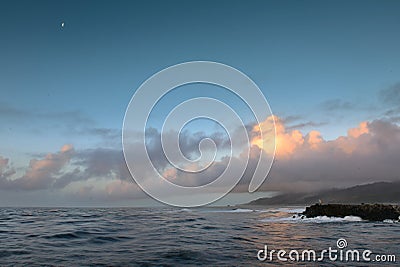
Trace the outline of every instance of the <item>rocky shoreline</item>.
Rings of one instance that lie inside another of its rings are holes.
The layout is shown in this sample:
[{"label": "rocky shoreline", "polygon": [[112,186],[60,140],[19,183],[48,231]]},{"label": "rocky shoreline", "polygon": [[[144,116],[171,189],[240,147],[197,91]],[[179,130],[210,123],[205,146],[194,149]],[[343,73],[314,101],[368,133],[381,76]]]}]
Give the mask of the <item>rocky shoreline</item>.
[{"label": "rocky shoreline", "polygon": [[337,217],[354,216],[358,216],[364,220],[373,221],[396,220],[400,220],[400,205],[378,204],[361,204],[357,205],[347,204],[314,204],[314,205],[307,207],[305,211],[298,215],[303,215],[309,218],[320,216]]}]

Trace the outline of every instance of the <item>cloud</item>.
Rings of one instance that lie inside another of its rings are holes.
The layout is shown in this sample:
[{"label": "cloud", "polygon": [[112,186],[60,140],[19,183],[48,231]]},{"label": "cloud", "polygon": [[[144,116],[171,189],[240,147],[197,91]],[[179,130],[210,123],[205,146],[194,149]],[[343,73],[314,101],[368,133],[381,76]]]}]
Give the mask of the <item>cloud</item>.
[{"label": "cloud", "polygon": [[21,108],[17,108],[9,105],[6,103],[0,103],[0,119],[10,121],[17,122],[17,123],[35,120],[50,120],[59,121],[78,124],[93,124],[94,122],[93,120],[83,114],[81,111],[77,110],[57,112],[48,112],[37,110],[30,110]]},{"label": "cloud", "polygon": [[344,101],[340,99],[330,99],[332,100],[328,100],[322,103],[321,106],[324,110],[329,111],[348,110],[354,109],[355,107],[356,106],[347,101]]},{"label": "cloud", "polygon": [[89,177],[82,172],[79,168],[76,168],[72,171],[64,173],[58,177],[59,178],[53,180],[53,182],[51,186],[53,188],[60,189],[64,188],[70,184],[74,182],[87,180]]},{"label": "cloud", "polygon": [[388,120],[394,123],[396,123],[400,122],[400,82],[380,91],[379,96],[380,99],[385,109],[383,116]]},{"label": "cloud", "polygon": [[285,124],[289,124],[293,122],[298,121],[304,118],[301,116],[295,115],[291,115],[289,116],[281,117],[281,119]]},{"label": "cloud", "polygon": [[[318,190],[328,188],[349,186],[377,181],[391,181],[400,180],[400,149],[400,129],[398,125],[388,120],[365,121],[347,131],[347,135],[329,141],[324,139],[320,132],[312,130],[307,133],[288,127],[283,120],[276,116],[271,116],[261,123],[263,127],[254,126],[248,128],[251,139],[250,161],[238,186],[235,190],[241,192],[247,191],[247,187],[256,166],[259,153],[271,153],[272,143],[266,139],[267,146],[262,150],[259,130],[264,128],[266,136],[276,125],[276,159],[268,177],[260,189],[266,191],[287,191],[294,192]],[[79,198],[90,197],[106,199],[130,199],[144,196],[138,187],[132,180],[124,159],[122,150],[106,148],[75,150],[72,145],[65,145],[56,153],[50,153],[40,159],[32,159],[24,174],[18,177],[8,158],[0,157],[0,189],[9,190],[26,190],[35,191],[44,189],[73,191]],[[160,133],[154,129],[150,129],[148,135],[148,149],[150,157],[161,174],[167,179],[182,186],[196,186],[206,184],[214,180],[223,173],[230,160],[236,173],[242,173],[237,167],[246,159],[245,155],[236,153],[233,157],[225,156],[220,157],[205,171],[194,173],[177,170],[166,160],[160,142]],[[229,147],[225,136],[215,133],[211,134],[186,132],[181,135],[181,150],[186,155],[196,155],[200,139],[207,137],[214,137],[220,149],[225,149]],[[151,177],[142,166],[143,155],[136,155],[135,173],[144,177],[151,183]],[[196,163],[193,163],[192,169],[197,169]],[[132,143],[133,149],[137,143]]]},{"label": "cloud", "polygon": [[392,117],[388,120],[394,123],[400,123],[400,116],[395,116],[397,117]]},{"label": "cloud", "polygon": [[[136,184],[132,181],[114,180],[106,185],[105,189],[105,193],[108,198],[115,199],[133,199],[139,197],[136,195],[139,191],[140,190]],[[143,197],[143,194],[140,194],[141,197]]]},{"label": "cloud", "polygon": [[15,174],[15,170],[11,167],[9,165],[9,159],[0,156],[0,187],[2,182],[2,181],[6,181],[8,179],[13,175]]},{"label": "cloud", "polygon": [[369,129],[368,122],[361,122],[358,127],[349,129],[348,132],[348,136],[355,138],[357,138],[362,135],[364,134],[368,134],[369,133]]},{"label": "cloud", "polygon": [[28,114],[24,111],[10,106],[4,103],[0,103],[0,116],[4,118],[10,118],[14,119],[17,118],[21,118]]},{"label": "cloud", "polygon": [[98,128],[94,127],[96,128],[91,128],[85,129],[82,133],[90,134],[91,135],[95,135],[101,137],[105,139],[119,139],[121,136],[121,130],[117,129],[105,128]]},{"label": "cloud", "polygon": [[313,130],[308,133],[305,139],[306,139],[311,149],[316,150],[320,145],[320,144],[324,142],[324,140],[322,137],[320,132]]},{"label": "cloud", "polygon": [[[325,141],[322,136],[321,133],[315,130],[310,131],[307,135],[303,135],[299,130],[295,129],[287,128],[281,119],[277,116],[273,116],[262,122],[268,130],[271,126],[271,120],[275,121],[276,136],[275,137],[276,147],[275,154],[278,159],[286,158],[292,156],[298,152],[304,152],[308,151],[326,149],[329,147],[329,149],[334,151],[339,150],[346,153],[350,153],[357,148],[358,144],[355,140],[362,135],[370,133],[369,122],[361,122],[357,127],[349,129],[346,137],[342,136],[333,141]],[[262,148],[261,144],[260,135],[255,134],[253,139],[252,144]],[[255,132],[259,131],[259,127],[255,126],[253,130]]]},{"label": "cloud", "polygon": [[399,107],[397,107],[391,108],[385,111],[384,115],[389,117],[396,116],[400,114],[400,104]]},{"label": "cloud", "polygon": [[0,171],[2,172],[4,168],[6,168],[8,165],[8,159],[1,157],[0,158]]},{"label": "cloud", "polygon": [[3,172],[0,181],[0,187],[3,189],[26,190],[35,190],[46,189],[50,188],[63,167],[70,161],[71,157],[74,152],[74,149],[72,145],[65,145],[61,147],[60,152],[52,154],[47,154],[44,159],[32,159],[24,175],[15,179],[11,179],[11,175],[6,176]]},{"label": "cloud", "polygon": [[7,192],[24,191],[24,194],[30,194],[39,191],[47,190],[45,194],[49,194],[54,190],[63,196],[73,200],[86,201],[91,201],[95,199],[102,201],[124,199],[135,199],[144,197],[137,185],[133,181],[124,161],[123,154],[120,149],[109,149],[105,148],[91,149],[76,151],[72,145],[63,145],[58,153],[50,153],[46,155],[41,159],[32,159],[24,174],[18,177],[15,177],[16,172],[10,166],[9,160],[0,156],[0,190],[6,190]]},{"label": "cloud", "polygon": [[266,140],[267,148],[263,147],[263,140],[260,133],[260,129],[263,129],[265,131],[261,135],[268,137],[275,126],[275,146],[276,144],[275,152],[276,156],[280,157],[284,157],[291,154],[300,146],[304,144],[304,138],[302,134],[299,130],[293,130],[287,131],[283,122],[279,117],[275,116],[271,116],[264,121],[259,124],[261,125],[255,125],[252,131],[257,134],[252,134],[253,138],[250,143],[257,146],[261,149],[263,149],[268,153],[274,153],[272,148],[274,145],[273,140]]},{"label": "cloud", "polygon": [[[9,129],[19,129],[23,132],[26,132],[27,125],[32,125],[29,133],[43,133],[45,130],[48,133],[52,131],[58,132],[63,135],[83,137],[83,135],[88,136],[97,141],[103,146],[113,147],[120,146],[121,141],[121,129],[98,127],[97,122],[79,110],[53,111],[48,111],[33,109],[27,109],[11,106],[6,103],[0,103],[0,123],[7,125]],[[49,129],[49,124],[51,124],[51,129]]]},{"label": "cloud", "polygon": [[400,82],[380,91],[379,95],[381,99],[385,104],[390,105],[400,106]]},{"label": "cloud", "polygon": [[[389,181],[400,180],[400,167],[398,163],[400,159],[400,129],[397,125],[385,120],[376,120],[369,122],[362,122],[356,127],[349,129],[346,136],[341,136],[334,140],[325,140],[320,132],[313,130],[305,134],[295,129],[287,128],[282,120],[274,115],[263,122],[264,136],[271,130],[272,125],[275,121],[276,131],[276,160],[267,179],[259,190],[269,191],[273,190],[286,191],[309,191],[335,187],[343,187],[377,181]],[[234,162],[246,159],[241,155],[237,155],[232,158],[226,157],[215,162],[205,171],[198,173],[187,173],[176,170],[170,167],[164,168],[164,176],[175,183],[186,186],[201,185],[213,180],[223,172],[229,159]],[[247,191],[247,187],[256,166],[259,153],[261,153],[260,136],[258,132],[260,127],[254,126],[250,135],[252,139],[251,155],[249,164],[238,187],[235,191]],[[266,152],[270,154],[272,144],[267,140]]]},{"label": "cloud", "polygon": [[122,150],[118,149],[102,148],[95,149],[88,149],[75,152],[73,158],[73,165],[75,168],[71,171],[65,172],[53,181],[52,188],[62,189],[75,182],[87,181],[91,179],[94,181],[109,180],[111,181],[116,179],[120,181],[132,181],[132,178],[127,167],[124,159]]},{"label": "cloud", "polygon": [[84,167],[84,175],[87,179],[91,177],[99,177],[103,178],[108,177],[117,177],[125,180],[130,178],[130,175],[125,163],[122,150],[118,149],[100,148],[95,149],[89,149],[77,152],[75,156],[76,161],[75,164]]},{"label": "cloud", "polygon": [[290,115],[292,116],[280,117],[279,116],[280,121],[284,123],[287,129],[300,129],[310,127],[317,127],[322,126],[327,124],[327,122],[320,122],[308,121],[304,121],[304,118],[301,116],[296,116]]},{"label": "cloud", "polygon": [[306,121],[308,122],[303,122],[296,124],[287,126],[287,129],[300,129],[308,127],[317,127],[322,126],[328,124],[325,122],[320,122]]},{"label": "cloud", "polygon": [[[399,126],[388,121],[382,120],[376,120],[369,122],[362,122],[356,127],[348,130],[347,136],[341,136],[334,140],[328,141],[324,140],[320,133],[316,131],[312,131],[305,135],[295,130],[287,130],[282,122],[277,117],[277,151],[276,160],[267,179],[262,188],[264,190],[305,191],[309,191],[326,188],[351,186],[357,184],[378,181],[389,181],[400,180],[400,167],[398,163],[400,159],[400,130]],[[258,144],[257,140],[252,144]]]}]

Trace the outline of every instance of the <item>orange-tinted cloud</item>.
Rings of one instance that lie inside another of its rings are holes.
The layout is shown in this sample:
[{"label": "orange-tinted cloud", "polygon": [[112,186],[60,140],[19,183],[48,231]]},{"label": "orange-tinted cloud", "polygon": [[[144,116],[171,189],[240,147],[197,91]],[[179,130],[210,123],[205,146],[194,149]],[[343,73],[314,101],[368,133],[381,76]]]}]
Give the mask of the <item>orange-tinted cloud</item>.
[{"label": "orange-tinted cloud", "polygon": [[[354,128],[348,130],[348,135],[339,137],[335,140],[331,141],[325,141],[319,132],[315,130],[310,131],[308,134],[304,135],[298,130],[294,129],[292,130],[288,130],[281,119],[276,116],[268,117],[263,123],[262,121],[261,126],[257,125],[253,127],[253,137],[251,144],[263,149],[263,141],[260,134],[260,129],[268,129],[268,134],[272,126],[271,121],[274,120],[276,132],[275,140],[276,144],[275,156],[278,158],[286,158],[293,155],[298,151],[323,149],[340,150],[346,153],[353,153],[358,148],[358,144],[356,140],[365,134],[369,134],[370,131],[368,122],[361,122],[358,127]],[[269,143],[264,141],[264,144]]]},{"label": "orange-tinted cloud", "polygon": [[318,149],[319,145],[324,142],[324,140],[321,135],[321,133],[315,130],[313,130],[309,132],[306,138],[309,145],[311,149]]},{"label": "orange-tinted cloud", "polygon": [[174,179],[177,175],[177,169],[174,167],[170,167],[172,168],[166,168],[162,174],[163,177],[169,180],[170,180]]},{"label": "orange-tinted cloud", "polygon": [[[324,188],[341,187],[376,181],[390,181],[398,179],[400,155],[400,127],[396,124],[382,120],[360,123],[357,127],[348,130],[347,135],[339,137],[334,140],[324,140],[320,132],[314,130],[307,133],[303,133],[296,129],[287,128],[282,120],[276,116],[268,117],[261,125],[254,126],[250,134],[252,143],[250,161],[237,190],[241,192],[246,191],[253,172],[258,162],[260,148],[269,153],[273,152],[275,145],[272,135],[276,132],[276,156],[278,160],[274,163],[268,178],[262,186],[260,190],[295,191],[302,191],[318,190]],[[0,189],[6,190],[10,189],[21,190],[61,189],[74,182],[80,181],[85,188],[78,195],[83,198],[87,194],[97,197],[116,198],[114,199],[143,197],[139,188],[131,180],[120,150],[104,149],[87,150],[75,152],[71,145],[64,145],[59,152],[48,154],[43,159],[32,159],[24,175],[17,178],[7,159],[0,157]],[[161,173],[169,180],[183,186],[203,185],[210,182],[223,173],[229,161],[233,160],[232,166],[240,166],[240,161],[248,159],[240,154],[232,157],[227,156],[219,159],[206,171],[198,173],[186,173],[178,171],[169,165],[159,164]],[[114,179],[105,185],[95,186],[99,179]],[[149,177],[148,182],[153,182],[146,172],[142,171],[144,177]],[[154,156],[162,152],[154,148]],[[74,164],[68,165],[72,158]],[[265,139],[261,139],[261,130]],[[140,161],[142,155],[136,155]],[[93,185],[93,190],[87,190]],[[136,165],[140,170],[141,164]],[[193,170],[199,167],[194,165]],[[237,174],[242,170],[237,169]]]},{"label": "orange-tinted cloud", "polygon": [[[275,155],[278,157],[285,157],[289,155],[294,153],[297,148],[304,144],[304,138],[300,131],[296,130],[287,131],[281,119],[274,115],[269,117],[263,122],[253,127],[253,138],[250,143],[257,146],[265,151],[270,154],[273,150],[272,148],[274,144],[273,142],[274,138],[271,138],[271,134],[273,134],[273,127],[275,124]],[[260,131],[264,137],[261,137]],[[263,140],[262,138],[267,138],[267,140]]]},{"label": "orange-tinted cloud", "polygon": [[24,175],[15,179],[11,179],[10,177],[5,178],[1,181],[4,187],[9,188],[13,188],[27,190],[36,190],[50,188],[61,170],[70,160],[72,156],[74,149],[72,145],[64,145],[58,153],[50,153],[46,155],[44,159],[31,159],[29,166]]},{"label": "orange-tinted cloud", "polygon": [[361,122],[358,127],[349,129],[348,132],[348,136],[355,138],[357,138],[363,134],[365,134],[369,133],[368,122]]},{"label": "orange-tinted cloud", "polygon": [[324,140],[320,133],[315,130],[296,138],[298,131],[287,130],[278,118],[277,121],[277,160],[272,167],[269,177],[263,185],[261,190],[306,191],[319,190],[324,188],[343,187],[379,181],[395,181],[399,179],[400,168],[398,164],[400,160],[400,129],[399,125],[383,120],[377,120],[369,122],[362,122],[356,127],[348,130],[347,135],[339,137],[333,140]]}]

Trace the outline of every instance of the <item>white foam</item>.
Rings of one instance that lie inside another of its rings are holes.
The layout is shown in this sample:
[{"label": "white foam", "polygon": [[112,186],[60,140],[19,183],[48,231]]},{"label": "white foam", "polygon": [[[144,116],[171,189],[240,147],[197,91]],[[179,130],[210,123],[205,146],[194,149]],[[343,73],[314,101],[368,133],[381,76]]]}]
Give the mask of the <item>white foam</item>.
[{"label": "white foam", "polygon": [[400,221],[390,219],[386,219],[382,222],[387,223],[395,224],[393,223],[399,223]]},{"label": "white foam", "polygon": [[289,208],[280,208],[272,210],[270,211],[273,212],[283,212],[295,214],[301,213],[305,211],[305,208],[291,208],[287,207]]},{"label": "white foam", "polygon": [[218,210],[220,209],[216,210],[206,210],[202,212],[209,212],[226,213],[240,213],[253,212],[256,210],[249,209],[245,209],[237,208],[239,209],[234,209]]},{"label": "white foam", "polygon": [[238,208],[236,209],[216,210],[207,210],[207,212],[218,212],[237,213],[255,212],[260,213],[272,213],[283,212],[293,214],[297,214],[302,212],[306,209],[302,208],[287,208],[267,209],[250,209],[242,208]]},{"label": "white foam", "polygon": [[293,217],[277,218],[267,218],[260,220],[263,222],[280,222],[307,223],[322,223],[343,222],[358,222],[363,221],[360,217],[354,216],[347,216],[343,218],[337,217],[318,216],[314,218],[308,218],[301,216],[291,216]]},{"label": "white foam", "polygon": [[296,222],[298,219],[290,217],[280,218],[274,217],[276,218],[267,218],[260,220],[263,222]]},{"label": "white foam", "polygon": [[192,212],[192,210],[187,208],[183,208],[179,210],[182,212]]},{"label": "white foam", "polygon": [[306,218],[302,220],[305,220],[314,221],[318,223],[319,222],[357,222],[362,221],[362,219],[360,217],[356,216],[345,216],[344,218],[338,217],[316,216],[318,217],[312,218]]},{"label": "white foam", "polygon": [[256,210],[248,209],[242,209],[238,208],[240,209],[228,210],[224,211],[227,212],[238,213],[247,212],[253,212]]},{"label": "white foam", "polygon": [[217,209],[212,209],[202,210],[202,212],[211,213],[243,213],[256,212],[256,210],[249,209],[245,209],[239,208],[237,209],[223,209],[225,210]]}]

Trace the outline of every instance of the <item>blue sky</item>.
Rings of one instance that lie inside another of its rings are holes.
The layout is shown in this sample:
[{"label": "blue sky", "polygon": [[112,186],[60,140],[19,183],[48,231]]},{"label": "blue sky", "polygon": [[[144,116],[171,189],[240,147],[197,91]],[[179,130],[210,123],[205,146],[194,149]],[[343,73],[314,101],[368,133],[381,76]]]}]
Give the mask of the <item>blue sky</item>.
[{"label": "blue sky", "polygon": [[[73,144],[76,150],[102,147],[121,148],[118,134],[121,129],[125,110],[134,92],[147,78],[166,67],[186,61],[205,60],[220,62],[234,67],[244,72],[257,83],[271,106],[273,113],[287,121],[288,125],[300,125],[299,130],[306,133],[312,129],[318,130],[326,140],[333,140],[361,122],[382,118],[388,107],[380,98],[381,92],[396,85],[400,76],[400,1],[124,1],[4,1],[0,10],[0,124],[0,155],[10,159],[16,168],[28,164],[31,157],[57,151],[65,144]],[[161,108],[197,93],[182,93],[173,99],[166,99]]]}]

